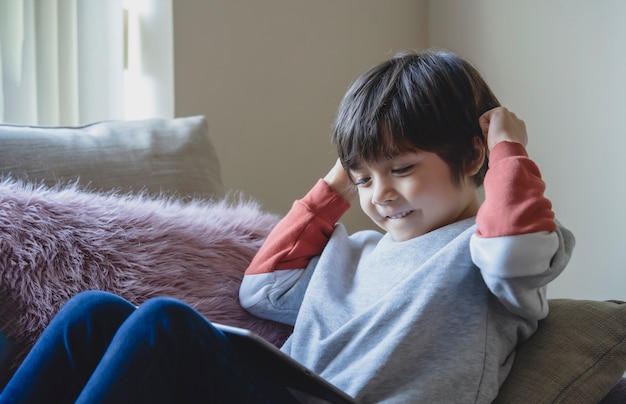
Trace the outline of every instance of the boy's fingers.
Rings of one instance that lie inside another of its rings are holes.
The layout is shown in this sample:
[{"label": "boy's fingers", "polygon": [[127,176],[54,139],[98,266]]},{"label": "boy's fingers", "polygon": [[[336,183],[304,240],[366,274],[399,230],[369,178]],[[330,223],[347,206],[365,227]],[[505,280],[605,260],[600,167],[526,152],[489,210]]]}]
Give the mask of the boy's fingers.
[{"label": "boy's fingers", "polygon": [[482,114],[479,118],[479,125],[482,131],[484,136],[486,137],[488,133],[491,120],[494,110],[495,109],[491,109]]}]

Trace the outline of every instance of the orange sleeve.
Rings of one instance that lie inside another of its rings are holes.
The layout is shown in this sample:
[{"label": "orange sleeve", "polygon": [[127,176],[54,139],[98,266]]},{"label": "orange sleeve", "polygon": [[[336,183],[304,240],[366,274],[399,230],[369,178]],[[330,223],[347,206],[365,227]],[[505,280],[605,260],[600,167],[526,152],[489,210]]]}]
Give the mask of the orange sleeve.
[{"label": "orange sleeve", "polygon": [[544,196],[545,186],[538,167],[529,157],[523,145],[515,142],[499,142],[490,153],[489,169],[485,178],[485,199],[477,215],[477,235],[484,237],[494,237],[525,234],[544,231],[552,232],[556,230],[556,223],[554,219],[551,202]]},{"label": "orange sleeve", "polygon": [[312,258],[321,254],[329,239],[336,223],[351,205],[332,189],[327,183],[320,179],[304,198],[295,201],[291,209],[287,214],[273,229],[245,272],[246,275],[267,273],[283,269],[297,269],[306,267]]}]

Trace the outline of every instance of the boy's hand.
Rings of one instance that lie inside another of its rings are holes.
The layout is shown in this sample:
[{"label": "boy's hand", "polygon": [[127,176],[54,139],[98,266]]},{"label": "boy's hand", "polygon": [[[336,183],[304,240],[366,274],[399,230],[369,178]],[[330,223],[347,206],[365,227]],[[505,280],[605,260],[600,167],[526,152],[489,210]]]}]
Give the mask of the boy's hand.
[{"label": "boy's hand", "polygon": [[524,121],[518,118],[515,114],[504,107],[496,107],[484,113],[479,119],[479,123],[483,133],[487,141],[488,150],[491,151],[496,144],[502,141],[508,141],[517,142],[525,146],[528,140]]},{"label": "boy's hand", "polygon": [[350,203],[357,195],[357,191],[356,187],[346,172],[339,159],[337,159],[336,163],[324,178],[324,180],[333,190],[339,194]]}]

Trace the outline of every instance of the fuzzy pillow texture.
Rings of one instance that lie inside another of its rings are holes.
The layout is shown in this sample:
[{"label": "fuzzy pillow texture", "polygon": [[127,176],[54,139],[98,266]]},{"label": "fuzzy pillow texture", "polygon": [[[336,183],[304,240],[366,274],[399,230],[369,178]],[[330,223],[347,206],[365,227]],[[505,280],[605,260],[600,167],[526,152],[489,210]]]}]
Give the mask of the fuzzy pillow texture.
[{"label": "fuzzy pillow texture", "polygon": [[210,320],[250,329],[279,346],[290,332],[286,326],[254,317],[241,308],[238,299],[238,289],[245,269],[279,217],[261,210],[255,202],[238,198],[226,198],[216,201],[196,200],[185,202],[171,198],[112,193],[100,194],[87,191],[75,185],[36,186],[4,178],[0,183],[0,329],[9,340],[0,346],[0,378],[3,385],[54,315],[69,298],[81,291],[95,289],[113,292],[138,305],[150,297],[172,296],[189,304]]}]

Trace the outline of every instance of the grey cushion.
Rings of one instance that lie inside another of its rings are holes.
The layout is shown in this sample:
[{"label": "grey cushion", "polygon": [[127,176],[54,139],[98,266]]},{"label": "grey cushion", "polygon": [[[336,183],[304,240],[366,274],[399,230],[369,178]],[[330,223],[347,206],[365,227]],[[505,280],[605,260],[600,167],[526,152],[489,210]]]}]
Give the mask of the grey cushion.
[{"label": "grey cushion", "polygon": [[118,190],[125,193],[170,194],[182,197],[199,197],[204,198],[221,196],[223,192],[219,164],[214,148],[209,138],[207,123],[203,115],[185,118],[126,121],[105,121],[81,127],[35,127],[0,124],[0,175],[51,186],[60,183],[77,182],[82,186],[98,191]]}]

